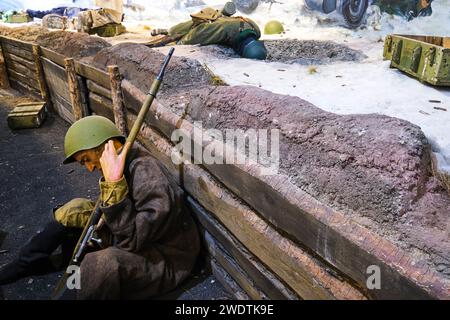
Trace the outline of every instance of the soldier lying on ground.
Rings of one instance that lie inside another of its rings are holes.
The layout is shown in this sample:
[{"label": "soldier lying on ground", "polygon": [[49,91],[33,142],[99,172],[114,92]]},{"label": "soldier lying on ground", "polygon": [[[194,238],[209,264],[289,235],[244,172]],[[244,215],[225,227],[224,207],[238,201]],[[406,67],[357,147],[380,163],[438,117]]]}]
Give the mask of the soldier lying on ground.
[{"label": "soldier lying on ground", "polygon": [[[117,154],[123,146],[125,139],[111,121],[99,116],[90,116],[77,121],[69,129],[65,137],[65,163],[77,161],[91,172],[97,169],[104,175],[99,181],[103,216],[97,228],[103,239],[101,250],[87,253],[80,266],[81,288],[77,293],[79,299],[142,299],[165,293],[173,289],[189,275],[195,263],[199,250],[199,238],[195,224],[185,204],[182,190],[171,180],[162,167],[149,153],[134,147]],[[11,283],[23,277],[57,270],[62,267],[57,265],[52,253],[61,245],[64,267],[69,263],[71,254],[95,204],[91,200],[78,198],[71,201],[54,211],[54,220],[50,222],[22,248],[18,258],[0,270],[0,285]]]},{"label": "soldier lying on ground", "polygon": [[152,36],[163,34],[166,36],[156,42],[151,44],[151,46],[158,46],[177,41],[178,44],[189,45],[193,45],[197,44],[202,45],[220,44],[234,49],[241,57],[253,59],[266,59],[267,51],[262,41],[257,40],[261,37],[260,29],[256,23],[250,19],[242,17],[234,17],[225,15],[218,10],[211,8],[205,8],[199,12],[191,15],[192,19],[174,26],[168,30],[162,29],[156,29],[152,31]]}]

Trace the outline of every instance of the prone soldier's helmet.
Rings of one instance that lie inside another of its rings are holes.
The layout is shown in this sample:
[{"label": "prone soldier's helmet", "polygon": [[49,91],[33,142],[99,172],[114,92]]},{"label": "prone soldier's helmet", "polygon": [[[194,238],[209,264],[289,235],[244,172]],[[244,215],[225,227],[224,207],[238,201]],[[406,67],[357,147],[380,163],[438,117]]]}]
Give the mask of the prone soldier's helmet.
[{"label": "prone soldier's helmet", "polygon": [[272,21],[267,22],[264,28],[264,33],[270,35],[275,34],[279,34],[285,31],[283,26],[279,21],[275,20],[270,20]]},{"label": "prone soldier's helmet", "polygon": [[243,58],[263,60],[267,58],[267,50],[263,42],[258,39],[256,34],[254,30],[249,29],[242,31],[239,35],[237,40],[237,44],[235,48],[236,52]]},{"label": "prone soldier's helmet", "polygon": [[245,58],[252,59],[265,60],[267,56],[267,50],[263,42],[255,39],[254,40],[250,42],[245,46],[244,47],[242,51],[242,57]]},{"label": "prone soldier's helmet", "polygon": [[70,163],[75,161],[73,155],[80,151],[87,150],[98,147],[109,139],[116,138],[123,143],[125,142],[125,138],[114,124],[113,122],[106,118],[101,116],[94,115],[85,117],[73,123],[65,135],[64,147],[65,157],[64,164]]}]

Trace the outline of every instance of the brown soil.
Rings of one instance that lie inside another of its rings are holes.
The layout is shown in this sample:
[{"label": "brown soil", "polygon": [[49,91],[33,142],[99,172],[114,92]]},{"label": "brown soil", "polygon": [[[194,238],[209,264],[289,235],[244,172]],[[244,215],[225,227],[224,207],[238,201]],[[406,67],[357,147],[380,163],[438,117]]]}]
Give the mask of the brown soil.
[{"label": "brown soil", "polygon": [[108,42],[99,37],[91,36],[87,34],[65,31],[49,31],[48,29],[38,26],[29,26],[27,27],[18,27],[16,28],[0,27],[0,35],[2,35],[25,41],[34,42],[42,46],[55,51],[69,57],[80,58],[94,55],[103,48],[111,46]]},{"label": "brown soil", "polygon": [[[137,87],[144,92],[148,91],[153,80],[158,73],[165,56],[162,54],[141,44],[127,43],[123,43],[102,50],[92,58],[92,63],[97,67],[105,70],[108,65],[118,65],[122,75]],[[197,60],[181,57],[173,57],[170,62],[166,71],[163,85],[160,92],[161,97],[167,94],[172,94],[190,88],[195,88],[199,86],[211,84],[213,80],[212,77],[206,70]]]},{"label": "brown soil", "polygon": [[110,44],[101,38],[82,33],[69,32],[63,31],[53,31],[41,35],[36,38],[36,42],[40,45],[55,51],[69,57],[80,58],[94,55],[104,48],[112,46]]},{"label": "brown soil", "polygon": [[278,95],[255,87],[236,86],[232,87],[209,87],[182,93],[165,101],[173,110],[179,110],[181,103],[188,107],[189,116],[196,121],[202,121],[203,127],[219,129],[238,128],[245,130],[252,128],[270,129],[275,128],[280,130],[281,137],[280,145],[281,171],[289,176],[294,184],[324,203],[353,217],[379,234],[389,238],[432,262],[438,270],[450,276],[449,230],[450,220],[450,197],[431,174],[428,142],[420,128],[404,120],[375,114],[342,116],[326,112],[297,97]]},{"label": "brown soil", "polygon": [[16,27],[12,28],[8,27],[0,26],[0,35],[9,37],[25,41],[35,42],[36,38],[41,35],[43,35],[49,32],[48,29],[44,28],[40,26],[34,26]]}]

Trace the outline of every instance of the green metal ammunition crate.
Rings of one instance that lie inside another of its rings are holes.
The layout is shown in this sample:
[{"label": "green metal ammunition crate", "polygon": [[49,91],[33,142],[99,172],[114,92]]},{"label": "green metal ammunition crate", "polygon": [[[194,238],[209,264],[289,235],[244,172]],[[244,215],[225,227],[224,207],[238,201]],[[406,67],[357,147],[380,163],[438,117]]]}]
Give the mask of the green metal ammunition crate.
[{"label": "green metal ammunition crate", "polygon": [[10,23],[25,23],[29,22],[33,20],[27,13],[19,13],[17,14],[13,14],[6,17],[5,22]]},{"label": "green metal ammunition crate", "polygon": [[450,86],[450,37],[418,36],[414,35],[389,35],[385,37],[383,56],[384,60],[391,60],[390,67],[398,69],[412,76],[417,78],[421,81],[438,86]]},{"label": "green metal ammunition crate", "polygon": [[95,28],[91,29],[89,33],[92,34],[96,34],[101,37],[112,37],[117,36],[125,32],[126,28],[121,24],[111,23]]},{"label": "green metal ammunition crate", "polygon": [[7,120],[8,126],[12,129],[37,128],[41,126],[46,117],[46,102],[30,102],[17,105],[8,115]]}]

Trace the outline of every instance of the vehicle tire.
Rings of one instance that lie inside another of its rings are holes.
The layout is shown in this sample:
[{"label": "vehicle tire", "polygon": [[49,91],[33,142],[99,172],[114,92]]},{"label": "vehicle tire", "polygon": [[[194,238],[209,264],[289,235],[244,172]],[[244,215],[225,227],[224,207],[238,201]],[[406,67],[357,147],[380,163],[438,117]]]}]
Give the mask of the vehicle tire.
[{"label": "vehicle tire", "polygon": [[342,9],[341,7],[343,17],[347,24],[351,28],[356,28],[360,26],[365,16],[366,11],[368,7],[368,0],[343,0]]}]

